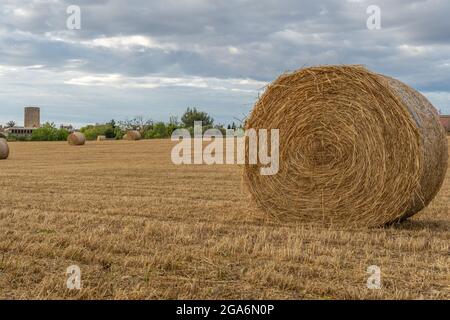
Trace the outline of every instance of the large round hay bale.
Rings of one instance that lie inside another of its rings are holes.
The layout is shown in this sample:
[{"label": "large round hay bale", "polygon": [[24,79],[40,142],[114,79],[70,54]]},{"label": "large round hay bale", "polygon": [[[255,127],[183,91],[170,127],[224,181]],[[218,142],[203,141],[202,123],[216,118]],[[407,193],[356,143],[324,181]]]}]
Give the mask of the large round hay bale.
[{"label": "large round hay bale", "polygon": [[141,133],[139,131],[135,130],[130,130],[132,131],[128,131],[124,136],[123,139],[128,140],[132,140],[132,141],[136,140],[140,140],[141,138]]},{"label": "large round hay bale", "polygon": [[68,143],[71,145],[77,146],[81,146],[85,144],[86,140],[85,136],[83,133],[79,132],[74,132],[70,134],[68,138]]},{"label": "large round hay bale", "polygon": [[280,161],[278,174],[265,176],[260,174],[261,164],[246,164],[244,168],[244,180],[252,197],[259,208],[271,215],[286,220],[296,220],[304,222],[318,222],[324,225],[343,225],[378,226],[406,219],[426,207],[435,196],[442,185],[447,168],[448,152],[447,139],[436,111],[424,96],[397,80],[370,71],[361,66],[323,66],[303,69],[281,76],[270,85],[256,104],[246,124],[246,129],[279,129],[280,143]]},{"label": "large round hay bale", "polygon": [[8,158],[9,156],[9,147],[7,142],[6,139],[2,138],[0,138],[0,160],[4,160]]}]

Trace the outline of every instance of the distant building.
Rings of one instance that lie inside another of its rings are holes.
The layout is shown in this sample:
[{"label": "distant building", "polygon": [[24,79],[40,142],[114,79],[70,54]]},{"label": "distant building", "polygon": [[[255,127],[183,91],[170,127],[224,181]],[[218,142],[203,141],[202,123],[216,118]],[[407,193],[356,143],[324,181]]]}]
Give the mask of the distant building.
[{"label": "distant building", "polygon": [[73,126],[71,125],[67,125],[61,124],[60,127],[60,129],[64,129],[71,133],[73,133],[75,130]]},{"label": "distant building", "polygon": [[40,128],[40,108],[36,107],[24,107],[24,127],[17,126],[3,129],[3,132],[7,135],[24,136],[28,136],[32,134],[35,129]]},{"label": "distant building", "polygon": [[27,128],[38,128],[41,126],[40,121],[40,108],[36,107],[25,107],[24,114],[24,127]]},{"label": "distant building", "polygon": [[4,133],[8,135],[23,136],[27,136],[32,134],[34,130],[38,129],[37,128],[33,128],[17,127],[13,127],[11,128],[6,128],[4,131]]}]

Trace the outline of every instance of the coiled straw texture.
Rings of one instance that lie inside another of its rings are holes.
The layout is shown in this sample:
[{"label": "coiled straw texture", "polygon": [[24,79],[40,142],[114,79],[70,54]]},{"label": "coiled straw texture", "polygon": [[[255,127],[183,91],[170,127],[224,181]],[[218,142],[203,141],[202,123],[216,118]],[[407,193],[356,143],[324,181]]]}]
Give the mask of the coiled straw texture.
[{"label": "coiled straw texture", "polygon": [[280,169],[276,175],[264,176],[260,174],[261,165],[245,164],[243,177],[251,196],[258,207],[268,214],[283,220],[296,220],[304,222],[317,222],[324,225],[339,225],[378,226],[403,220],[422,210],[437,194],[443,182],[447,168],[447,139],[436,111],[424,96],[397,80],[372,72],[361,66],[353,65],[322,66],[303,69],[281,76],[270,85],[256,104],[246,124],[246,129],[279,129],[280,139]]}]

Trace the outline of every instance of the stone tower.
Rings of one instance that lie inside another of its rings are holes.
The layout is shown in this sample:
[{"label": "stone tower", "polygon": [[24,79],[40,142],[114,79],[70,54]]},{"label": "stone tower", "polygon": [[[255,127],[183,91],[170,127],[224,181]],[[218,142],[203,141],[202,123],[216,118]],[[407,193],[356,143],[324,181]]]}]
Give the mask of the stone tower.
[{"label": "stone tower", "polygon": [[24,127],[29,128],[39,128],[40,126],[40,108],[36,107],[25,107]]}]

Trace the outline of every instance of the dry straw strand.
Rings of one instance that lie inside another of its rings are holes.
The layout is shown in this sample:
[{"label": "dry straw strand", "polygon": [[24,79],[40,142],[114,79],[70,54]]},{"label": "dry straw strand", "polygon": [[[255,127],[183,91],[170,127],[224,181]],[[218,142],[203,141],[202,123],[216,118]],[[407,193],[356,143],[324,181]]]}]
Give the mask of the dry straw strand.
[{"label": "dry straw strand", "polygon": [[256,205],[266,213],[283,220],[297,220],[301,222],[318,222],[324,225],[378,226],[403,220],[422,210],[437,194],[443,182],[447,168],[448,149],[446,135],[439,121],[438,113],[424,96],[399,81],[370,71],[359,65],[310,67],[282,75],[269,86],[256,104],[246,124],[246,129],[280,129],[280,170],[275,176],[261,176],[260,165],[244,165],[243,179]]}]

